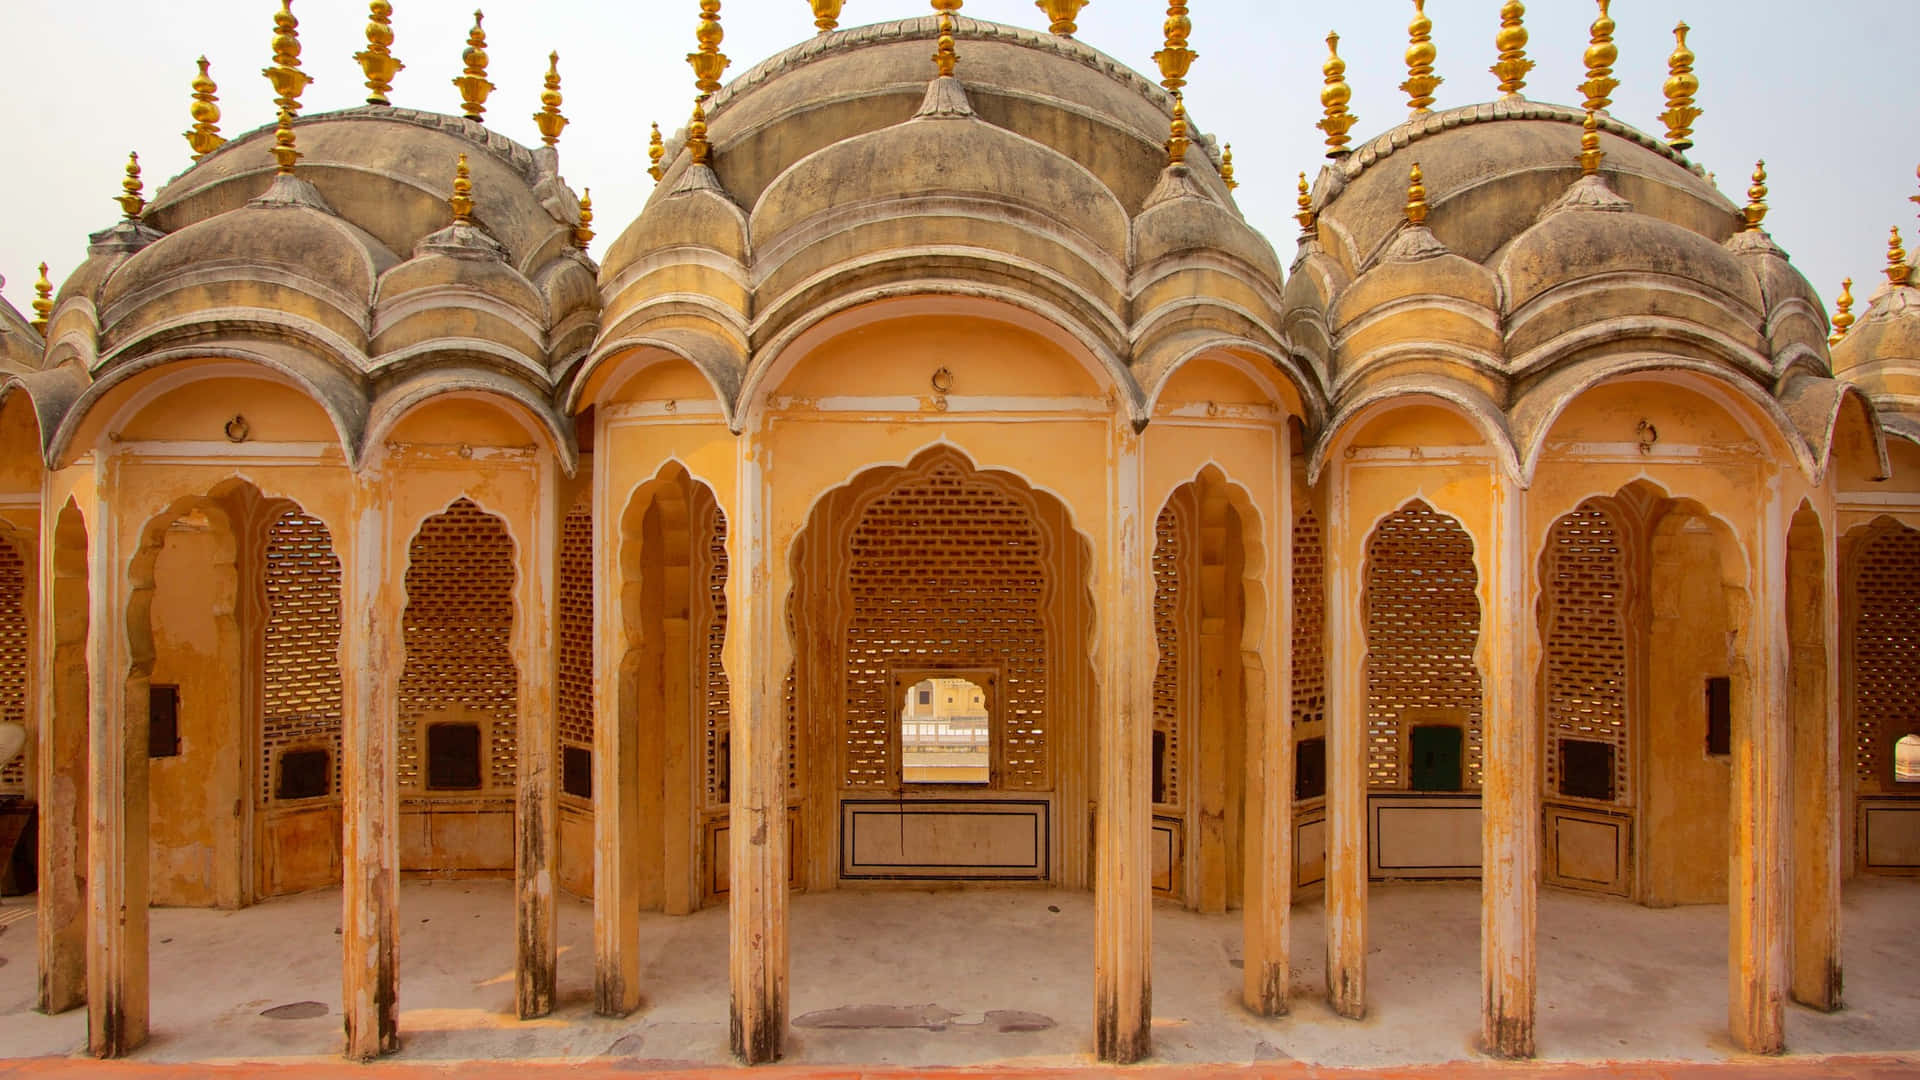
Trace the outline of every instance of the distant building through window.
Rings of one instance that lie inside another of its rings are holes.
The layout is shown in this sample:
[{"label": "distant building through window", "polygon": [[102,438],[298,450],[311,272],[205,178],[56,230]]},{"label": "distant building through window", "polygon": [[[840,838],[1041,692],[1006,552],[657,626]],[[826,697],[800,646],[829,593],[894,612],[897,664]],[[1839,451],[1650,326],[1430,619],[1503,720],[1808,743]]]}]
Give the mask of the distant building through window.
[{"label": "distant building through window", "polygon": [[914,685],[901,715],[901,780],[906,783],[985,784],[991,783],[991,720],[986,707],[985,690],[965,678],[928,678]]},{"label": "distant building through window", "polygon": [[1898,739],[1894,745],[1894,767],[1893,778],[1896,783],[1920,784],[1920,733],[1910,733]]}]

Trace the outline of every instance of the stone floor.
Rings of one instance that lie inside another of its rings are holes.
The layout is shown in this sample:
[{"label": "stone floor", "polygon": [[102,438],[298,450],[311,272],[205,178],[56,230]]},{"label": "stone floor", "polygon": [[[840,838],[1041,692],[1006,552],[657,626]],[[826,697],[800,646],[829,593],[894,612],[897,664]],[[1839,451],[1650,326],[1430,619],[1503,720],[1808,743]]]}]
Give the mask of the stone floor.
[{"label": "stone floor", "polygon": [[[1092,896],[1047,889],[855,892],[795,896],[792,909],[792,1021],[786,1062],[799,1065],[995,1065],[997,1070],[1089,1065]],[[695,1068],[726,1064],[725,908],[681,918],[642,917],[645,1005],[634,1017],[616,1021],[591,1015],[591,907],[571,899],[560,906],[560,1007],[552,1018],[523,1023],[512,1018],[512,907],[508,882],[407,881],[401,890],[401,1062],[493,1058]],[[1375,886],[1371,902],[1371,1012],[1364,1022],[1339,1021],[1322,1003],[1322,917],[1318,902],[1295,908],[1293,1015],[1262,1022],[1238,1008],[1239,921],[1162,906],[1155,916],[1155,1049],[1160,1064],[1256,1063],[1286,1072],[1293,1065],[1361,1066],[1477,1061],[1478,889],[1472,883]],[[328,1063],[340,1039],[337,891],[320,891],[230,912],[159,908],[152,913],[153,1039],[135,1058],[148,1065],[177,1062]],[[1725,1041],[1727,914],[1721,906],[1659,910],[1547,891],[1540,907],[1539,1049],[1543,1060],[1745,1062]],[[1796,1055],[1920,1052],[1920,881],[1869,879],[1849,884],[1845,901],[1847,1010],[1830,1016],[1790,1007],[1787,1034]],[[15,898],[0,907],[0,1059],[72,1055],[85,1041],[84,1009],[51,1018],[34,1014],[34,923]]]}]

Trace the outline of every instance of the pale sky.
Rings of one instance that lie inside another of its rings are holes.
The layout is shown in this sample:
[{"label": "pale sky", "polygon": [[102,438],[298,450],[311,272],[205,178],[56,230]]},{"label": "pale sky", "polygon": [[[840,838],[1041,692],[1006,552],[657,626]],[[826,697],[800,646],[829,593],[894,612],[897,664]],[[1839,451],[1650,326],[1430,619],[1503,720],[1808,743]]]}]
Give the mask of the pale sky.
[{"label": "pale sky", "polygon": [[[1691,154],[1740,203],[1755,159],[1767,159],[1772,212],[1765,225],[1830,306],[1842,277],[1852,275],[1862,302],[1880,282],[1889,225],[1916,241],[1920,119],[1913,107],[1913,51],[1920,38],[1920,4],[1890,0],[1614,1],[1619,59],[1613,116],[1657,136],[1673,23],[1689,21],[1703,110]],[[119,0],[0,0],[0,125],[8,136],[0,183],[0,268],[6,299],[28,312],[36,263],[47,260],[56,286],[84,257],[88,233],[112,225],[126,152],[140,151],[149,196],[188,165],[189,86],[199,54],[210,58],[229,137],[272,121],[269,86],[263,76],[277,0],[199,0],[191,5]],[[1403,56],[1412,0],[1191,0],[1197,61],[1186,93],[1196,124],[1234,145],[1242,212],[1270,238],[1285,265],[1294,255],[1294,176],[1323,162],[1318,101],[1326,31],[1339,30],[1353,88],[1356,144],[1406,118]],[[532,120],[549,49],[560,50],[568,127],[560,143],[562,172],[574,188],[593,188],[599,254],[636,214],[651,188],[645,153],[649,120],[671,133],[686,120],[694,89],[684,56],[693,46],[698,0],[492,0],[485,23],[494,90],[486,122],[525,145],[539,144]],[[458,114],[457,75],[472,8],[454,0],[394,0],[395,54],[406,63],[391,98],[398,105]],[[305,69],[318,79],[303,99],[307,114],[359,105],[365,94],[353,53],[363,47],[366,5],[355,0],[296,0]],[[1492,100],[1499,0],[1428,0],[1443,83],[1435,109]],[[1578,103],[1592,0],[1534,0],[1526,19],[1535,67],[1524,94],[1539,101]],[[806,0],[724,0],[725,43],[732,77],[814,32]],[[1165,5],[1137,0],[1096,0],[1080,14],[1080,39],[1152,77]],[[963,15],[1044,29],[1047,21],[1030,0],[966,0]],[[925,0],[846,0],[843,27],[925,13]]]}]

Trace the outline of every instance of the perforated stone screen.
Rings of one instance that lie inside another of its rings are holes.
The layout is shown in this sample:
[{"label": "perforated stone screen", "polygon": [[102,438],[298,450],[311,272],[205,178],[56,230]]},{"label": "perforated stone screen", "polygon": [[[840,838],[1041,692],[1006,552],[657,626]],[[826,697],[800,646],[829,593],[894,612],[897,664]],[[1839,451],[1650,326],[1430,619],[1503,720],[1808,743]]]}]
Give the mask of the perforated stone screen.
[{"label": "perforated stone screen", "polygon": [[1164,741],[1162,805],[1179,806],[1181,801],[1180,740],[1180,679],[1181,639],[1179,620],[1179,606],[1182,577],[1183,540],[1180,516],[1171,501],[1156,518],[1156,542],[1152,562],[1155,585],[1153,615],[1159,655],[1153,686],[1154,722]]},{"label": "perforated stone screen", "polygon": [[1891,764],[1886,755],[1893,739],[1920,727],[1920,531],[1892,527],[1868,538],[1857,551],[1853,579],[1855,598],[1852,651],[1855,716],[1854,751],[1856,775],[1864,790],[1882,790],[1891,784]]},{"label": "perforated stone screen", "polygon": [[1571,738],[1614,746],[1614,802],[1630,802],[1631,752],[1627,691],[1628,639],[1625,609],[1627,572],[1624,547],[1617,524],[1603,507],[1591,501],[1558,520],[1548,538],[1544,586],[1547,602],[1545,707],[1548,741],[1545,752],[1547,792],[1556,793],[1561,788],[1561,740]]},{"label": "perforated stone screen", "polygon": [[287,746],[325,748],[330,754],[332,791],[339,791],[342,681],[339,659],[341,624],[341,566],[327,529],[320,520],[296,510],[283,513],[268,527],[264,574],[266,602],[263,659],[263,701],[259,794],[262,804],[276,797],[275,758]]},{"label": "perforated stone screen", "polygon": [[1293,528],[1292,565],[1293,622],[1292,629],[1292,718],[1296,726],[1324,721],[1326,692],[1324,631],[1325,613],[1325,568],[1323,530],[1315,511],[1309,510],[1297,518]]},{"label": "perforated stone screen", "polygon": [[512,655],[514,565],[512,542],[503,521],[463,498],[425,521],[410,543],[405,583],[407,602],[402,624],[407,659],[399,690],[398,780],[403,789],[424,789],[421,719],[429,714],[458,708],[485,722],[483,787],[498,791],[512,791],[517,771],[517,672]]},{"label": "perforated stone screen", "polygon": [[[25,601],[27,566],[21,554],[12,543],[0,539],[0,722],[24,723],[26,711],[28,651],[28,624]],[[26,754],[0,770],[0,793],[23,793],[28,765]]]},{"label": "perforated stone screen", "polygon": [[561,743],[591,749],[594,735],[592,681],[594,620],[593,601],[592,524],[590,502],[583,496],[562,519],[559,541],[558,638],[558,733]]},{"label": "perforated stone screen", "polygon": [[695,691],[705,693],[706,711],[705,765],[708,805],[720,805],[726,802],[726,760],[718,750],[730,727],[730,689],[723,661],[727,624],[727,602],[725,593],[728,571],[726,544],[727,526],[724,517],[716,512],[703,561],[708,595],[709,613],[700,637],[703,648],[701,667],[703,682]]},{"label": "perforated stone screen", "polygon": [[1050,789],[1046,700],[1050,641],[1045,619],[1047,554],[1041,532],[1026,502],[990,479],[942,462],[923,478],[910,479],[875,500],[862,515],[851,536],[845,681],[846,701],[842,782],[846,788],[886,788],[894,774],[894,713],[890,680],[892,667],[1000,667],[1003,683],[998,689],[1002,787],[1021,790]]},{"label": "perforated stone screen", "polygon": [[1382,521],[1369,542],[1365,607],[1368,641],[1368,776],[1371,787],[1400,788],[1407,779],[1401,730],[1405,718],[1427,723],[1438,714],[1465,718],[1464,784],[1479,788],[1482,768],[1482,685],[1473,657],[1479,626],[1479,607],[1471,538],[1457,521],[1415,501]]}]

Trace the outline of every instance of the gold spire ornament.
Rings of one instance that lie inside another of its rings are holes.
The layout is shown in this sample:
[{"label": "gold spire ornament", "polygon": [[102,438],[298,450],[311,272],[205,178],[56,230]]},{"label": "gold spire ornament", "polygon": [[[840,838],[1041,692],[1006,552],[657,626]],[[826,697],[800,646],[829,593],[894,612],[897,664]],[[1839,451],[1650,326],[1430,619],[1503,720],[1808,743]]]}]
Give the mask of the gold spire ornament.
[{"label": "gold spire ornament", "polygon": [[298,35],[298,22],[291,12],[291,0],[282,0],[282,9],[274,15],[275,32],[272,41],[274,66],[263,69],[261,73],[268,78],[276,94],[274,101],[278,108],[296,118],[300,108],[299,99],[305,88],[315,80],[300,69],[300,56],[301,48]]},{"label": "gold spire ornament", "polygon": [[139,217],[145,206],[142,190],[143,186],[137,152],[130,152],[121,186],[124,193],[115,197],[121,208],[126,220],[133,221]]},{"label": "gold spire ornament", "polygon": [[1831,321],[1832,333],[1829,338],[1829,345],[1836,345],[1842,341],[1856,320],[1850,311],[1855,301],[1850,289],[1853,283],[1852,278],[1846,278],[1836,302],[1836,311]]},{"label": "gold spire ornament", "polygon": [[664,175],[664,168],[663,161],[665,150],[659,124],[652,123],[648,154],[651,163],[647,173],[658,183]]},{"label": "gold spire ornament", "polygon": [[1604,111],[1611,103],[1611,95],[1620,82],[1612,77],[1612,65],[1618,60],[1618,49],[1613,40],[1616,23],[1610,18],[1609,9],[1611,0],[1598,0],[1599,16],[1590,27],[1591,39],[1584,57],[1588,77],[1577,89],[1586,97],[1584,108],[1594,112]]},{"label": "gold spire ornament", "polygon": [[1903,245],[1899,229],[1896,225],[1891,231],[1888,252],[1888,265],[1885,272],[1890,283],[1895,286],[1904,286],[1909,285],[1913,268],[1906,262],[1907,253]]},{"label": "gold spire ornament", "polygon": [[954,36],[956,28],[953,14],[961,5],[962,0],[933,0],[933,6],[938,13],[938,25],[939,33],[934,60],[940,77],[952,77],[956,69],[957,57]]},{"label": "gold spire ornament", "polygon": [[1525,49],[1530,36],[1524,26],[1525,6],[1518,0],[1507,0],[1500,11],[1501,25],[1496,37],[1499,59],[1489,70],[1499,79],[1499,89],[1503,95],[1517,96],[1524,87],[1526,75],[1535,67],[1534,62],[1526,58]]},{"label": "gold spire ornament", "polygon": [[296,138],[292,122],[294,114],[283,108],[278,114],[273,145],[270,150],[276,161],[278,175],[292,175],[298,160],[303,155],[297,151],[295,144]]},{"label": "gold spire ornament", "polygon": [[1092,0],[1035,0],[1035,6],[1041,9],[1048,17],[1050,21],[1049,31],[1057,36],[1070,37],[1077,31],[1076,20],[1081,9],[1089,5]]},{"label": "gold spire ornament", "polygon": [[820,34],[830,33],[837,28],[839,16],[843,6],[843,0],[810,0],[812,11],[815,17],[815,26]]},{"label": "gold spire ornament", "polygon": [[472,225],[473,197],[473,188],[466,153],[458,155],[449,203],[455,225]]},{"label": "gold spire ornament", "polygon": [[369,21],[365,30],[367,48],[353,56],[360,65],[366,78],[365,85],[370,92],[365,102],[374,105],[390,105],[386,95],[391,89],[392,78],[406,66],[392,56],[390,48],[395,39],[391,24],[392,5],[387,0],[369,0]]},{"label": "gold spire ornament", "polygon": [[1338,56],[1337,47],[1340,37],[1335,31],[1326,38],[1330,56],[1323,65],[1325,84],[1320,94],[1325,116],[1315,125],[1326,134],[1327,158],[1338,159],[1349,153],[1346,147],[1350,140],[1348,133],[1359,117],[1347,111],[1351,97],[1351,90],[1345,79],[1346,63]]},{"label": "gold spire ornament", "polygon": [[573,231],[573,240],[576,247],[583,251],[587,249],[595,234],[591,227],[593,216],[590,188],[585,188],[579,201],[579,210],[578,223]]},{"label": "gold spire ornament", "polygon": [[1410,43],[1405,56],[1410,76],[1399,88],[1409,96],[1409,107],[1415,116],[1426,114],[1434,101],[1434,91],[1445,79],[1434,74],[1434,63],[1437,58],[1437,49],[1430,38],[1434,23],[1424,12],[1425,0],[1414,0],[1415,15],[1409,26]]},{"label": "gold spire ornament", "polygon": [[1420,166],[1417,162],[1412,165],[1409,178],[1408,199],[1405,210],[1407,223],[1414,226],[1423,226],[1428,216],[1429,207],[1426,201],[1427,191],[1424,185],[1424,176]]},{"label": "gold spire ornament", "polygon": [[474,13],[474,24],[470,31],[462,57],[465,65],[462,75],[450,81],[461,93],[463,111],[468,119],[481,123],[487,98],[494,85],[486,78],[489,59],[486,49],[487,43],[482,25],[484,13],[477,9]]},{"label": "gold spire ornament", "polygon": [[1310,235],[1316,233],[1317,217],[1312,207],[1310,190],[1305,172],[1300,172],[1298,177],[1295,219],[1300,225],[1304,234]]},{"label": "gold spire ornament", "polygon": [[542,135],[543,141],[547,146],[556,146],[562,131],[569,121],[559,112],[562,104],[561,81],[557,68],[559,54],[555,51],[550,53],[550,64],[545,76],[545,87],[541,95],[542,109],[532,116]]},{"label": "gold spire ornament", "polygon": [[198,74],[191,82],[193,104],[189,107],[194,126],[183,134],[193,151],[192,159],[196,161],[224,145],[227,140],[219,134],[218,125],[221,115],[216,96],[217,86],[209,74],[210,63],[204,55],[197,59]]},{"label": "gold spire ornament", "polygon": [[730,59],[718,49],[724,38],[724,32],[720,24],[721,0],[700,0],[699,24],[696,31],[698,51],[687,54],[687,60],[696,75],[696,85],[703,99],[710,96],[720,88],[720,77],[730,63]]},{"label": "gold spire ornament", "polygon": [[1693,124],[1703,112],[1692,104],[1700,86],[1698,78],[1692,73],[1696,55],[1687,47],[1686,36],[1691,29],[1684,21],[1675,27],[1676,47],[1669,59],[1670,74],[1663,87],[1668,107],[1658,118],[1668,126],[1667,140],[1670,147],[1677,151],[1685,151],[1694,145],[1691,136]]},{"label": "gold spire ornament", "polygon": [[1600,149],[1600,142],[1597,112],[1590,107],[1586,112],[1583,124],[1583,132],[1580,140],[1581,150],[1579,157],[1583,176],[1596,176],[1605,153]]},{"label": "gold spire ornament", "polygon": [[1769,209],[1766,200],[1768,189],[1766,183],[1767,177],[1764,160],[1757,162],[1748,191],[1749,201],[1742,212],[1744,229],[1748,231],[1758,230]]},{"label": "gold spire ornament", "polygon": [[686,146],[694,166],[707,166],[710,162],[711,148],[707,138],[707,126],[703,100],[697,97],[689,124]]},{"label": "gold spire ornament", "polygon": [[1152,55],[1163,75],[1162,86],[1170,93],[1179,94],[1186,83],[1186,78],[1198,54],[1187,46],[1192,27],[1187,3],[1173,2],[1168,5],[1166,20],[1163,25],[1164,48]]},{"label": "gold spire ornament", "polygon": [[1175,98],[1170,129],[1170,138],[1166,145],[1169,166],[1181,165],[1191,144],[1190,131],[1182,98],[1176,94]]},{"label": "gold spire ornament", "polygon": [[53,308],[52,293],[53,286],[48,277],[48,264],[41,262],[38,267],[38,277],[34,284],[36,297],[32,302],[34,317],[31,321],[32,327],[44,336],[50,321],[50,316]]},{"label": "gold spire ornament", "polygon": [[1239,185],[1235,177],[1232,148],[1230,144],[1225,144],[1223,151],[1220,175],[1222,180],[1229,191],[1236,190]]}]

